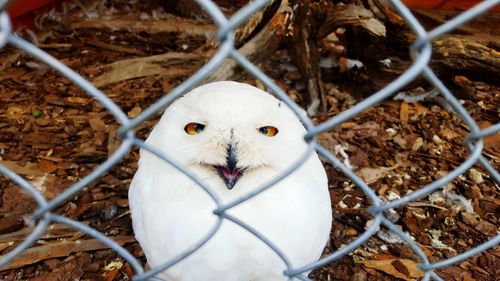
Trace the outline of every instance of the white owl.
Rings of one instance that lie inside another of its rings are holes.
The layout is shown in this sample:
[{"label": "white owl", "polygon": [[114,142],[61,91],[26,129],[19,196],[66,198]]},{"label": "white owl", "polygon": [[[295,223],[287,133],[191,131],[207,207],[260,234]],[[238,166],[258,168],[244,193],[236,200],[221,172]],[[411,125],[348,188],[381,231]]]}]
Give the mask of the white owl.
[{"label": "white owl", "polygon": [[[162,151],[190,170],[209,186],[225,204],[258,188],[279,175],[293,164],[308,148],[303,138],[306,131],[296,116],[286,105],[267,93],[249,85],[235,82],[223,81],[208,84],[198,87],[177,100],[168,107],[146,142]],[[138,170],[134,177],[129,192],[129,198],[135,235],[145,254],[149,265],[153,268],[162,264],[187,250],[207,234],[217,221],[217,216],[213,214],[216,204],[200,187],[180,171],[143,149]],[[315,152],[296,171],[261,194],[227,211],[231,215],[248,224],[276,245],[288,258],[295,268],[318,260],[329,238],[332,216],[326,173]],[[267,245],[244,229],[230,221],[224,221],[215,236],[193,254],[157,276],[166,280],[183,281],[258,281],[289,280],[283,273],[286,265]]]}]

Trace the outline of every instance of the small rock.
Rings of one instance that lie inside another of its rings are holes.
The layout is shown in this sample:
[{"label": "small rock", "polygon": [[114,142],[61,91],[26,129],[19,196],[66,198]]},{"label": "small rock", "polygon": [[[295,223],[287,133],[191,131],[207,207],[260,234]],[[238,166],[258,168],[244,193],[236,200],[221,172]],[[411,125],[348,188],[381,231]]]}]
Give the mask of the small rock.
[{"label": "small rock", "polygon": [[[387,230],[383,229],[385,230],[380,230],[376,232],[377,237],[387,243],[393,244],[397,243],[400,244],[404,243],[404,240],[399,236],[393,232],[389,230]],[[396,227],[400,228],[402,227],[398,226]]]},{"label": "small rock", "polygon": [[393,209],[392,208],[385,211],[384,212],[384,216],[389,220],[394,223],[395,223],[400,219],[400,215]]}]

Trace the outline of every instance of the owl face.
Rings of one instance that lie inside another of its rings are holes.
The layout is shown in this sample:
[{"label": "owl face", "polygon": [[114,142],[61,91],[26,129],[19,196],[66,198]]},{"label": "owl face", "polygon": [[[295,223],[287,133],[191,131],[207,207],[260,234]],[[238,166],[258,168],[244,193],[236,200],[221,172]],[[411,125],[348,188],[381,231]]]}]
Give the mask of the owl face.
[{"label": "owl face", "polygon": [[223,81],[204,85],[183,96],[167,108],[161,120],[148,139],[149,143],[164,151],[169,155],[175,155],[180,163],[189,167],[196,166],[218,175],[226,188],[231,189],[237,187],[238,180],[253,171],[261,169],[271,169],[277,173],[289,167],[306,148],[306,144],[303,138],[305,130],[301,123],[289,108],[271,95],[252,86],[240,83]]}]

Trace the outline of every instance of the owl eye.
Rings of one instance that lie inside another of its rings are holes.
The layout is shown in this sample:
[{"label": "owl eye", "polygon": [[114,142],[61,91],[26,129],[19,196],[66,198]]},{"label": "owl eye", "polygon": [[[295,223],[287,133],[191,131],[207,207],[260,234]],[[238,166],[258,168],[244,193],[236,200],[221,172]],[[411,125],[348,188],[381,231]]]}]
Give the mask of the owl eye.
[{"label": "owl eye", "polygon": [[205,127],[205,125],[199,123],[193,122],[192,123],[188,123],[184,128],[184,131],[189,134],[191,135],[195,135],[201,132]]},{"label": "owl eye", "polygon": [[278,133],[278,129],[276,127],[270,126],[265,126],[258,129],[258,131],[262,134],[266,136],[271,137],[275,136]]}]

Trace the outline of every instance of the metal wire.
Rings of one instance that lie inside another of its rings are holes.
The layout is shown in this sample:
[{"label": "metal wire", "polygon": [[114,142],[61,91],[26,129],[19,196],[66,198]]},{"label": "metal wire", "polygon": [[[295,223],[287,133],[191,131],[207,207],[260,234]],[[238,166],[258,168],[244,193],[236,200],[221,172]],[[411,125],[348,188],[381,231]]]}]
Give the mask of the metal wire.
[{"label": "metal wire", "polygon": [[[10,44],[24,51],[55,69],[103,105],[121,125],[118,135],[122,140],[121,146],[99,168],[55,198],[48,202],[31,184],[6,167],[0,165],[0,174],[11,180],[34,198],[39,208],[32,214],[32,219],[37,221],[37,225],[29,236],[14,249],[0,259],[0,267],[4,266],[14,259],[42,235],[50,223],[59,222],[79,230],[99,240],[114,250],[133,267],[136,273],[132,280],[159,280],[155,275],[181,261],[199,249],[216,234],[224,220],[228,220],[249,232],[276,253],[287,267],[283,274],[291,279],[310,280],[304,273],[332,262],[348,254],[371,238],[382,225],[401,238],[415,253],[422,261],[420,267],[424,272],[423,280],[443,280],[434,270],[459,262],[497,245],[500,241],[500,234],[468,251],[451,258],[431,263],[420,247],[406,234],[384,216],[384,211],[393,208],[397,208],[439,189],[465,172],[478,162],[483,166],[496,182],[500,184],[500,175],[482,155],[484,138],[500,131],[500,124],[495,124],[488,128],[481,130],[460,103],[427,65],[432,54],[431,41],[463,24],[499,4],[500,0],[486,0],[428,32],[422,26],[406,6],[397,0],[391,1],[396,11],[403,17],[410,28],[415,32],[417,39],[410,49],[414,62],[404,73],[387,86],[363,101],[316,127],[300,108],[267,76],[235,49],[233,39],[233,32],[236,27],[265,6],[266,0],[252,1],[228,19],[224,15],[214,2],[207,0],[197,0],[198,4],[210,15],[219,28],[217,35],[219,50],[205,65],[183,83],[133,119],[129,119],[125,113],[109,98],[78,74],[35,46],[13,34],[10,20],[5,10],[8,1],[0,1],[0,47]],[[290,167],[281,175],[248,194],[224,205],[208,185],[170,157],[135,137],[134,128],[152,117],[182,95],[197,85],[227,59],[231,57],[242,67],[259,80],[290,107],[308,130],[303,139],[308,143],[308,150]],[[423,75],[441,94],[472,131],[464,140],[471,152],[470,156],[456,168],[443,177],[402,198],[384,204],[366,183],[331,153],[316,142],[316,136],[354,117],[363,111],[381,102],[409,83],[419,75]],[[209,195],[216,205],[213,213],[218,216],[218,220],[203,238],[183,253],[162,265],[146,271],[141,266],[138,260],[110,238],[92,228],[63,216],[53,214],[51,210],[67,201],[86,186],[100,177],[127,155],[133,145],[143,148],[175,167],[198,185]],[[314,150],[324,157],[352,180],[371,201],[369,212],[374,218],[372,224],[354,241],[321,260],[294,268],[286,256],[273,242],[238,218],[227,214],[227,210],[260,194],[296,170]]]}]

